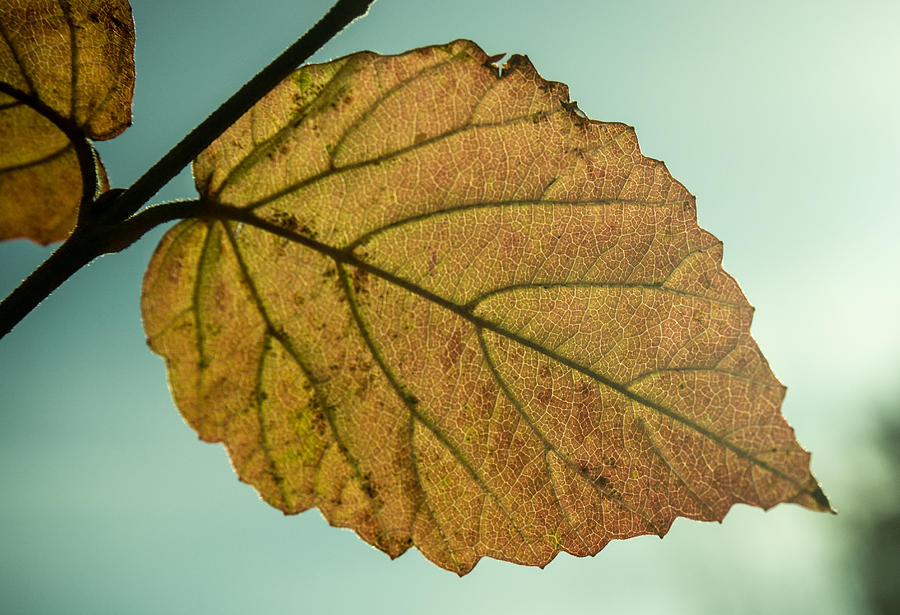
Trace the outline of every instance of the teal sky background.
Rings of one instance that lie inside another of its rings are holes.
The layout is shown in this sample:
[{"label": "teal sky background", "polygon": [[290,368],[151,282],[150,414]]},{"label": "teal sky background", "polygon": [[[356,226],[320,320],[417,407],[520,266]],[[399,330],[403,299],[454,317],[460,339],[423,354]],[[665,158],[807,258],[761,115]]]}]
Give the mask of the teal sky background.
[{"label": "teal sky background", "polygon": [[[886,417],[900,415],[900,285],[896,269],[900,263],[900,3],[893,1],[532,1],[458,0],[453,3],[379,0],[370,11],[312,58],[321,62],[363,49],[387,53],[469,37],[490,53],[526,53],[545,78],[564,82],[589,118],[633,124],[645,155],[664,160],[675,177],[697,196],[700,224],[725,242],[724,264],[757,309],[752,330],[777,376],[790,387],[782,411],[812,456],[812,468],[840,514],[834,517],[783,504],[768,512],[737,505],[721,525],[677,520],[666,538],[645,537],[612,543],[592,559],[561,555],[543,571],[485,559],[464,579],[428,564],[415,550],[393,562],[346,530],[330,528],[315,509],[289,518],[262,502],[252,488],[237,481],[221,446],[201,443],[176,411],[167,388],[163,361],[147,349],[138,311],[141,277],[162,228],[121,254],[104,257],[67,282],[0,343],[0,611],[7,613],[462,613],[865,613],[864,582],[857,557],[860,528],[877,515],[900,509],[893,469],[874,444]],[[307,0],[132,0],[137,32],[134,125],[119,138],[97,145],[114,186],[126,187],[220,103],[325,12],[331,2]],[[5,295],[51,252],[18,240],[0,246],[0,291]],[[156,196],[154,202],[196,195],[187,170]]]}]

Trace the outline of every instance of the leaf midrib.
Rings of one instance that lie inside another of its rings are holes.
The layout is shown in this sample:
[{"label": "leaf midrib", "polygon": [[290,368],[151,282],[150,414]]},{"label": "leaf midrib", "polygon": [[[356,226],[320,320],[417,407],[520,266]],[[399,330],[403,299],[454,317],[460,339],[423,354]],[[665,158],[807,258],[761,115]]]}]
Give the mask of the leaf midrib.
[{"label": "leaf midrib", "polygon": [[260,218],[245,209],[204,201],[204,212],[213,218],[242,222],[309,248],[341,264],[349,265],[367,272],[450,311],[481,329],[488,330],[541,354],[623,395],[632,401],[681,423],[713,442],[729,450],[741,458],[791,484],[801,493],[811,493],[808,487],[740,447],[723,439],[713,432],[694,421],[662,405],[632,391],[625,386],[597,372],[535,342],[473,313],[468,309],[392,273],[359,259],[351,251],[337,248],[297,233]]}]

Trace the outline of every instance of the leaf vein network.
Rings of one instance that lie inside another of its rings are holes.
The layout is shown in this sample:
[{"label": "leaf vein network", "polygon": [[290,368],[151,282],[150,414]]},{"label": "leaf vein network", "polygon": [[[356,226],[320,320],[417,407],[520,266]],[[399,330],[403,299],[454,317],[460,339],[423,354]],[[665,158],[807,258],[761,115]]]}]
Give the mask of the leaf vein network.
[{"label": "leaf vein network", "polygon": [[[419,411],[418,402],[400,381],[390,368],[375,342],[368,327],[359,310],[359,305],[344,267],[341,263],[336,263],[353,319],[371,354],[385,377],[400,400],[408,410],[411,420],[416,421],[424,427],[456,458],[473,480],[490,498],[494,500],[513,525],[514,529],[524,540],[524,536],[519,525],[499,498],[481,477],[467,458],[431,420]],[[417,463],[413,454],[412,463]]]},{"label": "leaf vein network", "polygon": [[[516,410],[518,415],[528,425],[544,446],[546,452],[552,452],[571,470],[586,480],[597,494],[603,498],[613,501],[628,512],[640,517],[653,529],[654,533],[658,533],[652,521],[644,515],[630,506],[627,502],[585,475],[578,465],[574,462],[542,433],[530,415],[526,412],[522,403],[512,391],[508,384],[501,374],[495,362],[492,358],[481,328],[476,328],[481,349],[486,363],[498,386]],[[557,497],[557,502],[562,513],[566,514],[561,502]]]},{"label": "leaf vein network", "polygon": [[[363,474],[358,461],[351,453],[344,443],[331,408],[321,388],[321,384],[314,378],[311,371],[299,352],[288,337],[272,322],[261,296],[255,284],[244,259],[233,235],[226,230],[224,234],[228,239],[241,271],[244,280],[251,294],[257,310],[264,321],[269,335],[278,340],[301,370],[316,394],[317,402],[329,425],[333,437],[353,471],[358,482],[363,483]],[[381,527],[382,535],[386,534],[386,528],[377,508],[370,498],[370,506],[372,510],[373,516]]]}]

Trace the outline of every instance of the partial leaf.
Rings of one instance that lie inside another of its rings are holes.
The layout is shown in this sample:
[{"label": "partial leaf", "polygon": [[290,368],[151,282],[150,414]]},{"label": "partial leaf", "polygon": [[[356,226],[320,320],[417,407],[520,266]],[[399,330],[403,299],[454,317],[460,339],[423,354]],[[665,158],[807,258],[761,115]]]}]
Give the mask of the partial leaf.
[{"label": "partial leaf", "polygon": [[[66,126],[73,134],[93,139],[109,139],[121,133],[131,123],[131,105],[134,83],[134,29],[130,6],[126,0],[18,0],[0,5],[0,81],[6,86],[0,90],[0,133],[4,142],[0,152],[0,239],[23,237],[45,244],[66,238],[74,226],[83,191],[82,176],[74,145],[61,127]],[[105,174],[96,159],[100,190],[107,188]]]},{"label": "partial leaf", "polygon": [[257,488],[266,501],[290,514],[316,506],[332,524],[349,528],[393,557],[415,544],[434,563],[464,575],[483,555],[542,567],[559,552],[593,555],[612,539],[666,532],[676,516],[719,521],[737,501],[766,508],[788,500],[819,511],[830,507],[809,470],[809,458],[778,411],[784,392],[749,333],[752,310],[733,279],[721,269],[721,242],[697,226],[694,199],[659,162],[642,156],[631,127],[587,120],[568,99],[567,86],[543,80],[524,56],[512,56],[501,73],[472,42],[461,41],[387,57],[365,52],[296,71],[197,159],[193,172],[210,217],[181,222],[165,235],[150,263],[141,303],[150,346],[166,359],[176,404],[203,440],[225,443],[239,477]]}]

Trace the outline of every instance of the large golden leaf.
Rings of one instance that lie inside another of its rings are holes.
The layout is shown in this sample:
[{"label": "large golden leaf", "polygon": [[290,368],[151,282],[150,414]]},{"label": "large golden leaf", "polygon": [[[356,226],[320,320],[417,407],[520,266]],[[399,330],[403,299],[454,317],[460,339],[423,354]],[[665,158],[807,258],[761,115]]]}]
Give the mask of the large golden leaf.
[{"label": "large golden leaf", "polygon": [[631,127],[583,119],[562,84],[544,81],[524,56],[512,56],[501,73],[473,42],[461,41],[387,57],[364,52],[295,72],[197,159],[193,170],[203,198],[213,202],[210,218],[182,221],[164,236],[149,266],[143,289],[144,325],[152,348],[166,358],[175,403],[203,440],[225,443],[239,477],[257,488],[266,501],[290,514],[317,506],[331,524],[348,527],[393,557],[414,545],[436,564],[463,574],[483,556],[543,566],[561,551],[593,555],[612,539],[665,533],[677,516],[719,521],[736,501],[768,508],[786,500],[820,511],[829,505],[809,470],[809,458],[778,411],[784,392],[749,333],[752,310],[734,281],[721,268],[722,245],[696,223],[694,199],[659,162],[642,156]]},{"label": "large golden leaf", "polygon": [[[14,0],[0,5],[0,81],[16,91],[0,91],[0,133],[3,145],[0,149],[0,240],[23,237],[45,244],[66,238],[74,226],[83,189],[79,161],[69,137],[61,129],[59,124],[68,125],[74,133],[93,139],[109,139],[121,133],[131,123],[131,105],[134,82],[134,28],[128,0]],[[105,174],[96,160],[101,187],[105,187]]]}]

